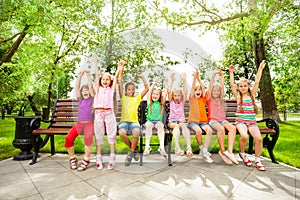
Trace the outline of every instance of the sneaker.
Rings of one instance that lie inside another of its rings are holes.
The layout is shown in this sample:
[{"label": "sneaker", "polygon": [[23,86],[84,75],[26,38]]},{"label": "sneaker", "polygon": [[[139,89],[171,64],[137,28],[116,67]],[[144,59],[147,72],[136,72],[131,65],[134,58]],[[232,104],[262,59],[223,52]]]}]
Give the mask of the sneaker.
[{"label": "sneaker", "polygon": [[256,161],[255,163],[256,167],[259,171],[266,171],[265,167],[260,161]]},{"label": "sneaker", "polygon": [[129,166],[131,163],[131,161],[134,155],[134,152],[129,151],[125,160],[125,166]]},{"label": "sneaker", "polygon": [[[199,154],[199,158],[201,159],[205,158],[203,156],[202,149],[200,149]],[[207,154],[210,158],[211,157],[211,153],[207,152]]]},{"label": "sneaker", "polygon": [[143,153],[144,157],[145,155],[149,155],[151,150],[151,148],[150,147],[146,147]]},{"label": "sneaker", "polygon": [[230,153],[226,150],[224,153],[225,156],[231,160],[234,164],[239,165],[239,163],[236,159],[233,153]]},{"label": "sneaker", "polygon": [[243,156],[240,152],[239,154],[240,158],[241,158],[246,166],[251,167],[252,165],[252,163],[250,159],[245,155]]},{"label": "sneaker", "polygon": [[110,154],[109,161],[107,168],[108,169],[114,169],[115,165],[115,162],[116,158],[115,154]]},{"label": "sneaker", "polygon": [[225,155],[225,151],[224,154],[220,151],[218,153],[225,163],[229,165],[232,165],[234,163]]},{"label": "sneaker", "polygon": [[157,150],[161,153],[159,154],[163,156],[166,158],[167,158],[167,154],[164,148],[160,148]]},{"label": "sneaker", "polygon": [[103,169],[103,163],[102,162],[103,160],[101,156],[97,157],[99,156],[96,156],[96,169]]},{"label": "sneaker", "polygon": [[[203,147],[202,145],[199,150],[199,154],[200,158],[203,158],[201,154]],[[209,155],[211,158],[211,153],[207,152]]]},{"label": "sneaker", "polygon": [[212,160],[209,152],[206,152],[205,154],[201,152],[201,157],[203,157],[206,162],[208,163],[212,163],[215,161]]},{"label": "sneaker", "polygon": [[133,157],[135,161],[138,161],[139,159],[139,153],[136,149],[133,156]]}]

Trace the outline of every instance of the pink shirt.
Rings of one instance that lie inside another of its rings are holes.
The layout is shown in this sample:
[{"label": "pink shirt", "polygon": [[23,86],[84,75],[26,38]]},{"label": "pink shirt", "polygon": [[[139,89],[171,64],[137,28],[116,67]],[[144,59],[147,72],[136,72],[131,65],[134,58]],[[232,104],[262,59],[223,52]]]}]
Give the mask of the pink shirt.
[{"label": "pink shirt", "polygon": [[184,107],[184,103],[182,100],[181,102],[177,104],[173,99],[170,103],[170,109],[169,122],[176,121],[184,122],[185,120]]},{"label": "pink shirt", "polygon": [[93,103],[94,108],[114,108],[114,103],[113,99],[114,93],[114,89],[110,87],[101,87],[101,85],[98,89],[94,98],[94,105]]},{"label": "pink shirt", "polygon": [[208,108],[208,119],[209,121],[214,120],[218,122],[222,122],[227,119],[226,118],[224,107],[219,99],[212,100],[212,98],[211,98],[207,100]]}]

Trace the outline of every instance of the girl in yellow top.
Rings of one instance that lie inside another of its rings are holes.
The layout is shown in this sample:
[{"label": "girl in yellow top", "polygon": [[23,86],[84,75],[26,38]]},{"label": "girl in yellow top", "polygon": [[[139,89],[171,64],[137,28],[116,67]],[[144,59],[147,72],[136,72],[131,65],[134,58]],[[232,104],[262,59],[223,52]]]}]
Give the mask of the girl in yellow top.
[{"label": "girl in yellow top", "polygon": [[[125,61],[121,60],[119,63],[119,67],[120,71],[118,79],[119,79],[119,89],[120,99],[122,106],[121,117],[121,121],[118,127],[118,132],[120,136],[124,142],[130,149],[125,160],[125,166],[129,166],[133,157],[137,162],[139,159],[139,154],[137,151],[137,146],[140,133],[140,125],[138,121],[138,108],[141,101],[148,91],[149,87],[147,82],[142,73],[138,73],[138,75],[142,80],[144,84],[144,89],[140,94],[135,96],[135,83],[130,82],[125,85],[125,93],[124,95],[123,88],[122,76],[123,74]],[[132,133],[132,141],[128,138],[127,134]]]},{"label": "girl in yellow top", "polygon": [[[208,120],[206,112],[206,107],[205,87],[203,83],[200,79],[198,70],[195,70],[197,71],[193,74],[193,78],[192,87],[189,99],[190,111],[189,110],[188,124],[189,128],[195,131],[196,133],[196,137],[200,150],[199,155],[205,158],[206,163],[213,163],[213,160],[211,159],[211,155],[208,151],[208,147],[211,139],[212,134],[212,130],[208,124]],[[204,145],[202,148],[202,128],[206,132],[206,136],[205,138]],[[197,80],[199,84],[195,85]]]}]

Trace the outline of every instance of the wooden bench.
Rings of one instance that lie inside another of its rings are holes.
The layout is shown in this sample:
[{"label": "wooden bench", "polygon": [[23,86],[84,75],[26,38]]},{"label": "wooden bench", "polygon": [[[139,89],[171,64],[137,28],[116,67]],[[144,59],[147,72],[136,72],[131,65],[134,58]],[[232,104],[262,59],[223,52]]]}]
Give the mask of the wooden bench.
[{"label": "wooden bench", "polygon": [[[278,139],[279,135],[279,128],[278,124],[276,120],[269,118],[265,118],[267,119],[257,120],[257,121],[261,134],[264,135],[263,142],[263,147],[267,148],[270,157],[273,163],[278,163],[274,155],[273,150]],[[234,123],[235,121],[235,115],[237,107],[237,104],[235,100],[226,100],[224,101],[225,105],[225,109],[226,117],[229,122]],[[249,133],[249,140],[248,153],[251,154],[254,152],[253,150],[253,146],[254,140],[253,142],[253,138]],[[185,104],[185,113],[186,121],[187,121],[189,113],[189,105],[188,100]],[[190,131],[191,135],[195,135],[195,133],[191,128]],[[205,134],[205,131],[203,131],[203,134]],[[225,134],[228,134],[227,130]],[[236,134],[239,134],[238,130]],[[265,125],[261,125],[259,124],[264,124]],[[215,131],[214,134],[216,134]],[[265,126],[263,127],[260,126]]]},{"label": "wooden bench", "polygon": [[[57,99],[55,101],[50,120],[43,120],[40,118],[36,118],[31,121],[31,128],[32,132],[31,139],[34,150],[34,155],[32,159],[31,165],[36,163],[37,159],[40,149],[44,147],[50,139],[51,156],[55,154],[55,148],[54,135],[67,135],[70,130],[77,121],[78,100],[72,99]],[[139,113],[139,122],[146,122],[146,112],[147,104],[145,100],[140,105],[138,113]],[[140,165],[143,165],[143,147],[145,146],[144,139],[144,135],[141,127],[140,143],[138,147],[140,155]],[[171,164],[171,158],[170,154],[172,137],[166,136],[166,144],[170,144],[167,146],[168,158],[168,164]],[[118,100],[117,106],[118,108],[116,118],[117,124],[119,124],[121,117],[121,104]],[[41,122],[49,123],[48,128],[40,128]],[[158,146],[159,144],[155,143],[151,143],[150,146]],[[152,134],[156,134],[156,129],[153,129],[154,133]],[[168,133],[167,127],[165,132]],[[45,134],[44,138],[40,137]],[[165,116],[165,121],[167,119]]]}]

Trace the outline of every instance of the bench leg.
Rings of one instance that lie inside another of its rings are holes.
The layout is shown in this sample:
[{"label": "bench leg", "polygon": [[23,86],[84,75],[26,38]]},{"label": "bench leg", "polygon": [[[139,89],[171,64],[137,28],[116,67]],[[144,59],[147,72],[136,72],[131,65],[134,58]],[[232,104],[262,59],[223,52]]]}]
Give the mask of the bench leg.
[{"label": "bench leg", "polygon": [[143,141],[143,136],[142,131],[141,129],[140,140],[139,150],[140,156],[140,166],[144,165],[143,164],[143,144],[144,146]]},{"label": "bench leg", "polygon": [[252,155],[251,154],[253,153],[253,138],[250,134],[249,136],[249,141],[248,154]]},{"label": "bench leg", "polygon": [[172,166],[171,159],[171,154],[172,138],[172,134],[170,133],[168,134],[166,134],[165,137],[165,145],[166,143],[165,148],[167,149],[168,159],[168,166]]},{"label": "bench leg", "polygon": [[263,146],[267,148],[268,150],[269,155],[273,163],[279,164],[279,162],[277,161],[273,152],[273,150],[277,141],[277,138],[275,138],[274,139],[275,135],[272,140],[269,139],[268,135],[266,135],[263,140]]},{"label": "bench leg", "polygon": [[51,149],[51,155],[54,155],[55,153],[55,148],[54,139],[54,135],[50,135]]},{"label": "bench leg", "polygon": [[32,165],[36,163],[39,152],[40,147],[41,143],[40,144],[41,139],[39,135],[37,136],[31,136],[31,139],[32,145],[34,149],[34,154],[31,162],[30,165]]}]

